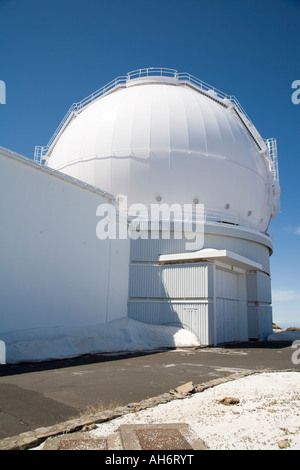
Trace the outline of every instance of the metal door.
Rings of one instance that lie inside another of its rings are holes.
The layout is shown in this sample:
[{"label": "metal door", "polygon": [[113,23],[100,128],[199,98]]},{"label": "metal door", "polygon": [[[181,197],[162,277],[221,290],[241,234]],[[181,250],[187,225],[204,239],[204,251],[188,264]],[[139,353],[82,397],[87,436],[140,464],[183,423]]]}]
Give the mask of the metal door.
[{"label": "metal door", "polygon": [[216,320],[217,324],[216,325],[217,343],[229,342],[238,340],[239,333],[238,324],[238,283],[237,274],[220,269],[216,269]]}]

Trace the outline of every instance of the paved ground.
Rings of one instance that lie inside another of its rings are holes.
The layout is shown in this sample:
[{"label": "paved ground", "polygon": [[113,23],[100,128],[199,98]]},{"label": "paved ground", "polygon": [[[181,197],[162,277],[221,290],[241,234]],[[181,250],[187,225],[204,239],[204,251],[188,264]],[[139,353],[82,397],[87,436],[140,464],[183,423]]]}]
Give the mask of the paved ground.
[{"label": "paved ground", "polygon": [[176,350],[137,355],[117,356],[86,356],[74,359],[35,364],[11,365],[0,365],[0,439],[64,421],[78,416],[79,412],[89,406],[105,408],[120,405],[124,405],[158,395],[189,381],[201,383],[239,371],[269,369],[278,370],[299,369],[299,366],[293,364],[291,358],[294,351],[288,344],[262,343],[248,343],[215,348]]}]

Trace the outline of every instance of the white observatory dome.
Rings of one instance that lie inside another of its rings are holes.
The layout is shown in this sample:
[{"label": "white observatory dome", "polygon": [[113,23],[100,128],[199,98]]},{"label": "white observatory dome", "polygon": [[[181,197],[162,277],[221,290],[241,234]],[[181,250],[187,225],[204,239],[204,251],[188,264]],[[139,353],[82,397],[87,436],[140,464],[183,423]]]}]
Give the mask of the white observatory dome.
[{"label": "white observatory dome", "polygon": [[125,80],[116,83],[106,94],[103,90],[100,96],[70,114],[70,118],[64,122],[52,143],[47,148],[46,165],[115,195],[126,195],[129,204],[142,203],[147,205],[159,202],[170,204],[191,204],[197,201],[204,205],[208,219],[234,223],[264,232],[267,228],[271,217],[275,214],[277,197],[274,191],[273,162],[267,146],[252,124],[227,96],[208,89],[200,81],[194,82],[189,75],[184,81],[176,71],[166,77],[162,70],[160,75],[145,73],[138,77],[129,74]]}]

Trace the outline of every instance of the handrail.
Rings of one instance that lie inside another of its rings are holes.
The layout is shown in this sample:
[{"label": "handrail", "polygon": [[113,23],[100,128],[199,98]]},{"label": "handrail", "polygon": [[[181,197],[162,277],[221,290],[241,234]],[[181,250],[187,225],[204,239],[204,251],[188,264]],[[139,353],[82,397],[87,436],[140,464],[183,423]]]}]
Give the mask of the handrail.
[{"label": "handrail", "polygon": [[125,87],[132,80],[145,77],[167,77],[176,79],[179,83],[186,84],[197,90],[226,107],[232,107],[238,117],[260,150],[267,151],[269,148],[258,132],[248,116],[234,95],[229,95],[193,76],[185,72],[181,73],[174,69],[155,67],[149,67],[128,72],[126,76],[120,76],[118,77],[77,103],[73,103],[65,115],[46,146],[35,146],[34,160],[43,164],[52,152],[59,137],[64,130],[75,117],[94,101],[120,87]]},{"label": "handrail", "polygon": [[162,76],[174,78],[177,78],[178,74],[178,71],[174,69],[168,68],[153,67],[149,67],[149,68],[138,69],[127,73],[126,78],[127,76],[127,80],[132,80],[138,78],[156,76]]},{"label": "handrail", "polygon": [[[197,205],[191,204],[157,204],[141,204],[144,210],[136,215],[128,215],[130,206],[127,202],[122,201],[118,201],[118,208],[121,214],[126,216],[128,220],[133,220],[137,219],[142,222],[152,221],[153,223],[162,222],[179,223],[187,225],[191,223],[203,223],[212,222],[229,226],[230,225],[242,228],[252,228],[255,223],[258,227],[262,221],[260,217],[241,216],[241,214],[233,213],[229,213],[223,210],[209,208],[202,204]],[[196,208],[199,207],[199,212]]]}]

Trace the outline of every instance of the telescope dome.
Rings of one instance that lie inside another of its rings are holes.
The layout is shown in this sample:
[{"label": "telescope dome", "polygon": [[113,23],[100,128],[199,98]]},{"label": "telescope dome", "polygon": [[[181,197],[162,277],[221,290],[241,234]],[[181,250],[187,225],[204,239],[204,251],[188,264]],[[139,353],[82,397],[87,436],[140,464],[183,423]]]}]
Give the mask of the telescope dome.
[{"label": "telescope dome", "polygon": [[169,204],[204,204],[208,219],[244,226],[263,232],[267,229],[270,219],[276,210],[276,199],[267,148],[256,130],[256,134],[250,132],[244,115],[238,112],[230,99],[190,81],[180,79],[176,73],[166,76],[162,73],[157,75],[127,76],[126,81],[116,85],[74,113],[61,129],[49,149],[45,164],[51,167],[115,195],[126,195],[128,204],[141,203],[147,205],[159,202]]}]

